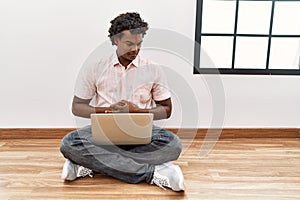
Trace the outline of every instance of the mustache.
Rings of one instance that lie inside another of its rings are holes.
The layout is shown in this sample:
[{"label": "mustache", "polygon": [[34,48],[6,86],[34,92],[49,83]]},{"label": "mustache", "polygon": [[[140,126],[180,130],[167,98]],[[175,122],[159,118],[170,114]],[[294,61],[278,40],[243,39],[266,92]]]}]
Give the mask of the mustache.
[{"label": "mustache", "polygon": [[126,52],[121,55],[136,56],[137,56],[139,52],[140,51],[128,51],[130,52]]}]

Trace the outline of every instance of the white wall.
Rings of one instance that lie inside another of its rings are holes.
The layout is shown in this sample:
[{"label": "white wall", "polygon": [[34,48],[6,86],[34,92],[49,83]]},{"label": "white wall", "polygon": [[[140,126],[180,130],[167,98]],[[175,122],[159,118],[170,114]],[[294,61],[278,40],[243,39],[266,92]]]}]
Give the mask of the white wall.
[{"label": "white wall", "polygon": [[[162,49],[145,48],[143,53],[158,62],[164,65],[172,88],[174,104],[174,112],[171,120],[160,122],[168,127],[209,127],[213,126],[236,127],[300,127],[300,110],[298,106],[300,99],[300,76],[280,76],[192,75],[192,58],[196,4],[194,0],[118,0],[103,1],[94,0],[0,0],[0,90],[1,94],[0,109],[0,128],[13,127],[78,127],[78,120],[73,117],[70,111],[70,105],[73,94],[73,87],[78,71],[91,52],[108,41],[108,36],[109,21],[120,13],[127,11],[138,11],[150,25],[154,33],[162,29],[167,30],[175,36],[174,42],[180,43],[182,38],[190,43],[181,45],[187,52],[187,58],[170,51]],[[155,47],[159,46],[166,41],[160,41]]]}]

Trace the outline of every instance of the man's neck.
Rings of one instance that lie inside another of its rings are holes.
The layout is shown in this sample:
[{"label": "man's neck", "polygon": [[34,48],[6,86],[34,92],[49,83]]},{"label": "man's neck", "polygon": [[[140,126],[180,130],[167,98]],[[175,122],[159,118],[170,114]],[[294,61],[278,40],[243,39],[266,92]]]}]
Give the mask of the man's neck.
[{"label": "man's neck", "polygon": [[118,59],[121,65],[125,67],[126,70],[128,66],[131,62],[131,61],[123,59],[121,58],[123,57],[118,57]]}]

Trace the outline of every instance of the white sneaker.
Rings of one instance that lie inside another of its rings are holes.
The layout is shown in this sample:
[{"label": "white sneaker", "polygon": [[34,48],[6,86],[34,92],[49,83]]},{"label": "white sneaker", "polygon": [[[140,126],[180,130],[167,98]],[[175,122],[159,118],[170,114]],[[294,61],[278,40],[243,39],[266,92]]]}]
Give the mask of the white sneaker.
[{"label": "white sneaker", "polygon": [[171,188],[172,190],[177,191],[184,191],[185,189],[184,182],[184,178],[181,170],[179,166],[177,165],[175,165],[170,162],[164,164],[156,166],[151,184],[155,184],[160,187],[166,190],[165,187]]},{"label": "white sneaker", "polygon": [[93,173],[92,170],[89,169],[82,166],[78,165],[67,159],[64,164],[62,172],[61,177],[63,180],[72,181],[76,179],[76,178],[88,176],[93,177]]}]

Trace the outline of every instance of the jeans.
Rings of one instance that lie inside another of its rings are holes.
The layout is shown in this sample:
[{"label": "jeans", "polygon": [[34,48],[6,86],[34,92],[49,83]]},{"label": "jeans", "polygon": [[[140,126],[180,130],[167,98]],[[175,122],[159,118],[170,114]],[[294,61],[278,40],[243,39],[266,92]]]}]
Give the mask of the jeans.
[{"label": "jeans", "polygon": [[60,150],[64,157],[79,165],[83,166],[90,169],[94,172],[108,175],[128,183],[138,183],[145,180],[149,184],[153,177],[155,166],[171,161],[176,160],[180,155],[182,148],[181,142],[177,135],[171,132],[155,126],[153,127],[151,144],[141,145],[123,145],[119,146],[109,145],[95,145],[92,141],[91,126],[89,125],[65,135],[61,143]]}]

